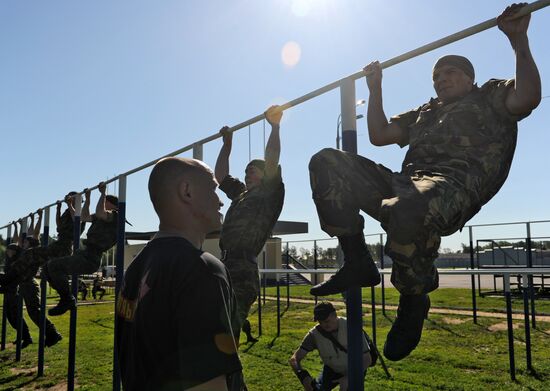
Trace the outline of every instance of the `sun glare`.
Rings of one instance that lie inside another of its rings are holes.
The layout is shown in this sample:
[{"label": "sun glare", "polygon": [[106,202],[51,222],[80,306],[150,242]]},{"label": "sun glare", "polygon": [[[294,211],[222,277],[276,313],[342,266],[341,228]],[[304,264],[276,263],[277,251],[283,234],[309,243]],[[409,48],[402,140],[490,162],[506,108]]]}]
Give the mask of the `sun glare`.
[{"label": "sun glare", "polygon": [[299,63],[301,56],[301,49],[299,44],[293,41],[288,41],[283,47],[281,51],[281,57],[283,64],[287,67],[291,68],[295,66]]}]

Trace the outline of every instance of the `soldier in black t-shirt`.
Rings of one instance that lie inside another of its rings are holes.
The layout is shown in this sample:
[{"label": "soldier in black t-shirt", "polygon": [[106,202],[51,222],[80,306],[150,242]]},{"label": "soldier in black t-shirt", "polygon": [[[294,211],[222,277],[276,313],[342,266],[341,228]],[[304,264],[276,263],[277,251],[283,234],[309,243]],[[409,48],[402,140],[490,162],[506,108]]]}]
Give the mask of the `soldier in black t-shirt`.
[{"label": "soldier in black t-shirt", "polygon": [[227,270],[219,260],[200,249],[207,233],[219,229],[221,224],[221,203],[215,191],[217,187],[212,171],[201,161],[179,158],[166,158],[155,164],[149,179],[149,191],[151,200],[160,220],[159,231],[134,260],[125,273],[123,285],[118,297],[116,310],[118,323],[116,345],[123,388],[127,390],[241,390],[241,366],[237,353],[236,334],[240,328],[236,314],[236,303]]},{"label": "soldier in black t-shirt", "polygon": [[220,237],[220,248],[224,252],[223,261],[230,273],[232,278],[239,308],[239,316],[243,326],[243,330],[247,336],[247,342],[256,340],[251,336],[250,324],[247,319],[250,308],[259,294],[259,285],[257,257],[271,233],[282,209],[285,191],[281,176],[279,163],[280,149],[279,127],[282,116],[282,111],[278,111],[276,106],[272,106],[266,111],[265,116],[272,128],[265,152],[265,160],[254,159],[247,165],[245,173],[245,183],[229,175],[229,158],[232,146],[232,134],[226,126],[219,131],[223,134],[223,144],[216,163],[215,174],[221,190],[225,192],[232,202],[226,214]]},{"label": "soldier in black t-shirt", "polygon": [[85,189],[85,202],[82,209],[81,222],[92,222],[87,234],[87,238],[83,242],[83,248],[76,251],[72,256],[53,259],[46,266],[47,277],[51,285],[60,295],[60,302],[47,312],[52,316],[60,315],[76,306],[76,298],[72,295],[68,281],[68,275],[92,274],[97,271],[100,265],[102,254],[116,244],[117,238],[118,213],[117,208],[119,199],[115,196],[105,194],[106,186],[102,181],[98,186],[100,196],[96,208],[96,213],[90,214],[89,210],[90,200],[90,189]]}]

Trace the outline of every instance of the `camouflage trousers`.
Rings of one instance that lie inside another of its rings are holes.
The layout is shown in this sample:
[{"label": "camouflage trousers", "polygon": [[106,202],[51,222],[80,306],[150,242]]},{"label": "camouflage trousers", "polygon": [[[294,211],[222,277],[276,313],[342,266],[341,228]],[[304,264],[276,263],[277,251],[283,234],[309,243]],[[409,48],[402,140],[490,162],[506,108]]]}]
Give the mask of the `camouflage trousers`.
[{"label": "camouflage trousers", "polygon": [[408,295],[427,293],[436,289],[439,283],[437,270],[434,265],[440,243],[440,237],[454,233],[463,226],[463,212],[471,207],[470,196],[464,191],[450,182],[445,177],[428,172],[416,172],[412,174],[395,173],[383,166],[361,156],[327,148],[314,155],[309,164],[311,186],[322,229],[332,236],[344,236],[356,234],[362,231],[363,226],[360,209],[379,222],[387,234],[385,253],[391,257],[393,261],[391,281],[400,293]]},{"label": "camouflage trousers", "polygon": [[[19,285],[19,295],[21,295],[26,307],[28,315],[38,328],[40,325],[40,306],[39,287],[37,281],[34,279],[30,279],[23,282]],[[14,329],[17,327],[17,296],[15,292],[10,292],[5,294],[5,302],[7,319]],[[30,339],[30,335],[28,326],[24,319],[22,319],[22,339],[25,340]],[[53,323],[47,318],[45,319],[46,329],[46,334],[57,333],[57,331]]]},{"label": "camouflage trousers", "polygon": [[72,247],[70,243],[55,242],[45,247],[37,247],[25,250],[13,264],[8,278],[15,283],[18,283],[33,278],[37,274],[39,267],[45,264],[49,260],[55,258],[71,255]]},{"label": "camouflage trousers", "polygon": [[243,325],[248,316],[250,308],[257,298],[260,290],[259,285],[259,281],[258,266],[255,257],[248,256],[237,256],[234,254],[227,254],[223,257],[222,261],[228,269],[237,303],[237,315],[239,320],[239,324]]},{"label": "camouflage trousers", "polygon": [[80,249],[75,251],[73,255],[54,259],[47,263],[46,268],[46,273],[48,280],[53,288],[57,291],[61,299],[69,299],[72,295],[68,279],[70,275],[92,274],[98,270],[101,263],[101,254],[87,249]]}]

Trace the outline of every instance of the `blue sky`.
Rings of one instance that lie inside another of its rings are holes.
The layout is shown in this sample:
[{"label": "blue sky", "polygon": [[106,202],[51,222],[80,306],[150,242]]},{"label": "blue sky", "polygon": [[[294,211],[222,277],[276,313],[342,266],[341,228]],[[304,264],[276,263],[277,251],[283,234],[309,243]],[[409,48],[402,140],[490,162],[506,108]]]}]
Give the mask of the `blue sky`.
[{"label": "blue sky", "polygon": [[[3,0],[0,4],[0,159],[4,180],[0,197],[0,226],[62,197],[67,191],[92,185],[213,134],[223,125],[234,125],[263,112],[269,104],[285,102],[356,71],[374,59],[384,60],[498,15],[509,2],[493,0],[456,2],[452,1],[294,0],[156,1],[132,0],[80,2]],[[340,98],[337,90],[287,111],[282,126],[282,164],[287,193],[281,219],[310,222],[309,238],[326,236],[319,227],[311,197],[307,167],[310,156],[323,147],[335,145],[335,134]],[[471,220],[471,224],[550,219],[548,161],[550,97],[530,116],[521,122],[517,150],[509,179],[496,197]],[[505,37],[495,28],[443,48],[385,70],[383,84],[385,112],[389,116],[415,107],[434,96],[431,80],[431,66],[438,57],[451,52],[468,56],[475,66],[479,84],[492,77],[507,78],[514,76],[514,55]],[[147,197],[148,170],[129,177],[127,215],[136,230],[155,230],[157,219]],[[548,47],[550,9],[534,13],[529,32],[531,47],[543,79],[543,95],[550,95],[548,73],[550,62]],[[365,119],[358,120],[358,152],[397,171],[406,150],[396,146],[374,147],[368,143]],[[241,177],[249,155],[248,129],[237,132],[230,164],[232,173]],[[263,123],[252,126],[250,156],[263,156]],[[290,41],[300,47],[300,60],[292,66],[283,64],[281,50]],[[486,230],[484,237],[526,236],[524,227]],[[217,140],[204,146],[204,160],[213,167],[222,142]],[[468,237],[456,235],[443,241],[443,247],[458,248]],[[357,99],[368,98],[364,80],[357,83]],[[365,233],[381,232],[378,223],[368,218]],[[533,235],[550,235],[547,224],[535,227]],[[365,114],[365,105],[357,113]]]}]

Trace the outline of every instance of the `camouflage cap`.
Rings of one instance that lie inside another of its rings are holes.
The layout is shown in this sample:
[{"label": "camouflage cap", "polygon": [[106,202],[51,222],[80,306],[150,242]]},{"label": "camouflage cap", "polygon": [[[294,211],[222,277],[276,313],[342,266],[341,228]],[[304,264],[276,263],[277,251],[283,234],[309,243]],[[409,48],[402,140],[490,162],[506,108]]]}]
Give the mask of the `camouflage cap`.
[{"label": "camouflage cap", "polygon": [[474,68],[471,62],[465,57],[457,55],[447,55],[438,59],[434,65],[432,73],[439,67],[446,65],[450,65],[460,69],[467,75],[471,77],[474,81],[475,77],[475,73]]},{"label": "camouflage cap", "polygon": [[248,163],[247,167],[252,165],[253,166],[263,171],[265,170],[265,160],[261,159],[253,159]]}]

